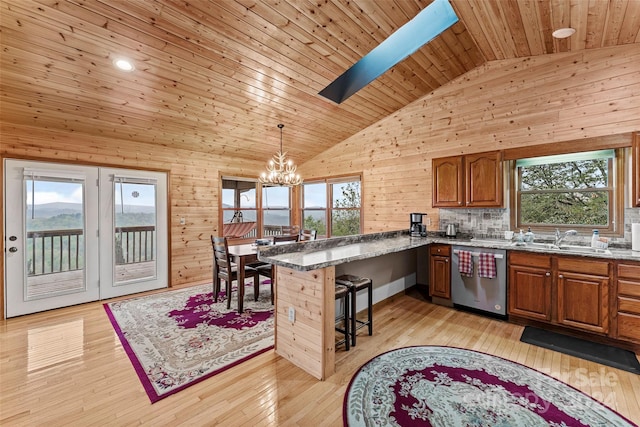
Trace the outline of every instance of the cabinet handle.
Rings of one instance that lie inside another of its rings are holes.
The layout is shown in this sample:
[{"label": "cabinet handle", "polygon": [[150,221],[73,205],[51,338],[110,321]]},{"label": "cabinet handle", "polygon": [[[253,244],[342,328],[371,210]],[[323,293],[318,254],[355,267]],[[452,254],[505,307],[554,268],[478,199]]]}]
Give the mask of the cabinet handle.
[{"label": "cabinet handle", "polygon": [[550,272],[546,272],[546,276],[549,277],[551,275]]},{"label": "cabinet handle", "polygon": [[449,259],[446,259],[445,262],[448,263],[449,261]]},{"label": "cabinet handle", "polygon": [[560,275],[559,273],[558,278],[562,279],[564,277],[561,273]]}]

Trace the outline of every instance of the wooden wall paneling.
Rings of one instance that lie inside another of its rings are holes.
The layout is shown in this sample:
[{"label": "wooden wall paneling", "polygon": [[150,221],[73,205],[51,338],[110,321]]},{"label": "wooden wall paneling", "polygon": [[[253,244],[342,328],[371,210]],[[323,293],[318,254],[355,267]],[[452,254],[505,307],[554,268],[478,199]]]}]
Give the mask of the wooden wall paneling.
[{"label": "wooden wall paneling", "polygon": [[[346,167],[363,171],[363,180],[368,192],[364,220],[366,229],[375,232],[394,229],[388,222],[388,215],[376,215],[376,209],[391,200],[397,212],[412,212],[424,205],[423,198],[430,198],[431,184],[423,191],[402,199],[397,197],[398,186],[395,180],[388,181],[383,178],[388,170],[402,171],[416,159],[416,148],[420,147],[419,161],[423,163],[426,177],[431,175],[431,158],[499,150],[529,150],[536,153],[538,145],[572,141],[578,146],[592,142],[598,146],[604,141],[616,139],[616,134],[628,135],[638,129],[640,112],[635,89],[640,83],[640,74],[632,72],[623,75],[623,83],[617,82],[610,70],[609,61],[614,60],[618,67],[629,68],[640,59],[633,45],[574,53],[567,53],[530,58],[489,62],[442,87],[300,166],[300,170],[306,180],[318,176],[328,176]],[[416,171],[404,175],[411,186]],[[572,111],[570,120],[562,120],[566,110]],[[622,114],[610,101],[624,106]],[[589,120],[582,120],[581,112],[589,115]],[[393,225],[402,225],[400,220]]]},{"label": "wooden wall paneling", "polygon": [[[335,372],[335,304],[333,296],[333,290],[335,286],[335,267],[328,267],[323,269],[301,272],[282,267],[277,267],[277,305],[275,309],[276,335],[275,352],[318,379],[325,379]],[[289,322],[289,308],[295,309],[295,322]]]}]

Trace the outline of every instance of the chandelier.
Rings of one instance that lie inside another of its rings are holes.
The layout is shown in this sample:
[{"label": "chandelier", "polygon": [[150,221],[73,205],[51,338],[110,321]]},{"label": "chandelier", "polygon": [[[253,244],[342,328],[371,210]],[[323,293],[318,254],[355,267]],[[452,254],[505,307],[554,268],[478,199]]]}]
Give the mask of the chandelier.
[{"label": "chandelier", "polygon": [[283,152],[282,143],[282,130],[285,124],[279,124],[277,125],[280,130],[280,151],[275,154],[272,160],[270,160],[267,166],[266,172],[262,172],[259,178],[260,182],[268,186],[295,186],[301,184],[302,180],[299,174],[296,174],[297,167],[295,165],[290,159],[286,161],[286,152]]}]

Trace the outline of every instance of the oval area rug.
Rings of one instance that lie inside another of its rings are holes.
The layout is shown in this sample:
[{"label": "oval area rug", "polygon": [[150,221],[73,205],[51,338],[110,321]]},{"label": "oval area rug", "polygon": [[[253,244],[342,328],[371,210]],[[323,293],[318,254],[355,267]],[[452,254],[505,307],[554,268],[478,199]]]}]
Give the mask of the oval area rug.
[{"label": "oval area rug", "polygon": [[637,426],[611,409],[569,385],[518,363],[484,353],[454,347],[416,346],[392,350],[375,357],[361,367],[351,380],[344,397],[343,418],[344,426],[475,426],[555,426]]}]

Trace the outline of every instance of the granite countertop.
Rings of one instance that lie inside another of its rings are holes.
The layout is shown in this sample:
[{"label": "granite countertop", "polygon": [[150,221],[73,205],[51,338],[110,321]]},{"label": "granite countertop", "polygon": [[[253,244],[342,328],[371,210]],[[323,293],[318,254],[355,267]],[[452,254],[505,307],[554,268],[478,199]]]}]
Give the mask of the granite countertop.
[{"label": "granite countertop", "polygon": [[258,254],[258,260],[300,271],[308,271],[345,263],[352,261],[371,258],[378,256],[428,245],[431,240],[427,237],[410,237],[407,231],[396,231],[353,236],[333,238],[282,245],[260,247]]},{"label": "granite countertop", "polygon": [[464,237],[456,239],[444,238],[437,235],[429,235],[425,237],[410,237],[408,231],[404,230],[325,239],[282,245],[259,247],[258,260],[300,271],[308,271],[346,263],[352,261],[371,258],[387,254],[420,247],[435,243],[523,251],[533,252],[554,255],[566,255],[605,259],[640,261],[640,252],[625,249],[611,248],[605,253],[581,252],[576,251],[585,248],[576,248],[575,251],[569,250],[550,249],[542,244],[535,245],[515,246],[510,241],[495,239],[486,239],[480,240]]}]

